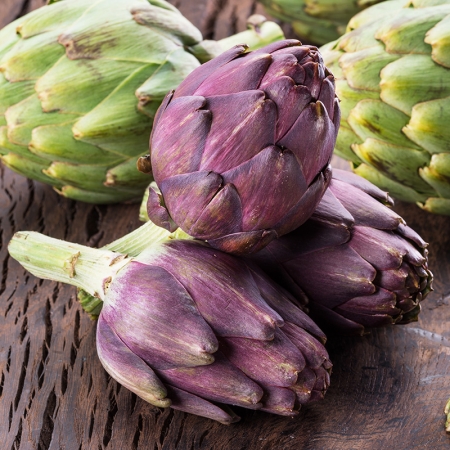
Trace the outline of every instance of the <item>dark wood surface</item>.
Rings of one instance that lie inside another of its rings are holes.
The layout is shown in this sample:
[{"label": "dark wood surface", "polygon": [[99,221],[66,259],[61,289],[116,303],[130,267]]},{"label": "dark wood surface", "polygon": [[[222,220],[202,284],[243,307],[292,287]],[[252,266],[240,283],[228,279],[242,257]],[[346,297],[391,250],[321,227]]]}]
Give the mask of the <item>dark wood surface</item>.
[{"label": "dark wood surface", "polygon": [[[112,380],[103,369],[96,355],[95,342],[95,325],[77,304],[75,288],[34,278],[8,256],[6,246],[13,233],[20,230],[36,230],[51,236],[94,246],[101,246],[138,227],[138,205],[93,206],[64,199],[47,186],[26,179],[0,166],[0,267],[0,449],[89,449],[239,450],[306,449],[310,450],[443,449],[450,447],[449,436],[445,433],[443,409],[450,390],[450,218],[428,215],[413,205],[398,203],[395,208],[430,244],[430,266],[435,275],[434,291],[423,304],[423,310],[418,323],[379,329],[362,338],[332,338],[327,346],[334,365],[331,386],[325,400],[305,408],[294,419],[240,409],[241,422],[228,426],[170,409],[162,410],[149,405]],[[174,4],[210,38],[219,38],[244,28],[246,16],[262,9],[249,0],[174,0]],[[39,6],[44,1],[0,0],[0,23],[4,25],[19,14]]]}]

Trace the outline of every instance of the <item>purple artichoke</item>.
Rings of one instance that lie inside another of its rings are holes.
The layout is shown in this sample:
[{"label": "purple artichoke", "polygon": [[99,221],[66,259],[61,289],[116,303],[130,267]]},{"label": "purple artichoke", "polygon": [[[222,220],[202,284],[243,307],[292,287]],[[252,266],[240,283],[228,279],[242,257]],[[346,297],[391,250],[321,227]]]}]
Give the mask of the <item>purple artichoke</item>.
[{"label": "purple artichoke", "polygon": [[320,204],[310,219],[295,231],[273,242],[254,257],[260,266],[298,298],[305,294],[309,300],[310,314],[317,323],[328,330],[338,330],[347,334],[363,334],[366,327],[375,327],[398,323],[406,323],[417,320],[421,302],[431,290],[432,274],[428,269],[426,244],[420,236],[409,227],[399,215],[384,205],[393,203],[389,195],[362,178],[349,172],[333,169],[333,179]]},{"label": "purple artichoke", "polygon": [[301,405],[322,398],[329,384],[331,364],[323,344],[325,336],[288,293],[274,283],[259,269],[234,256],[217,251],[200,242],[189,240],[171,240],[151,246],[134,258],[106,250],[98,250],[59,241],[34,233],[17,233],[9,245],[10,254],[36,275],[77,285],[104,301],[97,325],[97,348],[99,357],[106,371],[119,382],[145,400],[157,406],[173,408],[207,417],[227,424],[240,419],[225,405],[229,404],[290,416],[296,414]]},{"label": "purple artichoke", "polygon": [[[151,170],[162,195],[153,191],[149,197],[148,212],[150,219],[159,225],[172,230],[177,226],[193,237],[208,241],[211,246],[228,252],[244,254],[258,251],[274,239],[295,229],[311,215],[325,192],[331,177],[329,164],[339,125],[340,111],[334,88],[334,78],[324,65],[318,49],[295,40],[286,40],[275,43],[253,52],[245,53],[246,46],[237,46],[193,71],[176,90],[168,95],[158,111],[151,136]],[[146,170],[146,160],[141,160],[141,169]]]}]

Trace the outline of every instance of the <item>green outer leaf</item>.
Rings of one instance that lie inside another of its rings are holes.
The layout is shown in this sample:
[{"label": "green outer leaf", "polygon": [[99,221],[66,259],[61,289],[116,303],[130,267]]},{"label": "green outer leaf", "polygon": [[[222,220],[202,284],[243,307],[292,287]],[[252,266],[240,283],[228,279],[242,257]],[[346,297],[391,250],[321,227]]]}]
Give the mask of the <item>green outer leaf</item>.
[{"label": "green outer leaf", "polygon": [[353,16],[349,21],[347,27],[347,33],[355,29],[362,27],[366,24],[385,17],[389,17],[397,11],[402,9],[405,5],[409,3],[409,0],[393,0],[389,1],[383,1],[364,10]]},{"label": "green outer leaf", "polygon": [[146,135],[147,141],[151,130],[151,119],[139,112],[136,106],[137,101],[134,93],[148,78],[154,72],[154,66],[150,64],[141,68],[134,72],[123,82],[103,101],[87,114],[80,118],[73,128],[74,134],[77,139],[97,145],[107,149],[121,148],[124,156],[137,156],[143,154],[148,148],[148,141],[143,149],[129,146],[135,142],[135,138]]},{"label": "green outer leaf", "polygon": [[427,31],[434,26],[444,17],[450,13],[450,5],[443,5],[426,8],[405,8],[391,17],[386,17],[382,22],[380,28],[376,31],[375,37],[384,43],[388,53],[399,54],[431,54],[431,47],[424,41]]},{"label": "green outer leaf", "polygon": [[181,12],[171,4],[164,0],[147,0],[150,4],[161,8],[169,10],[181,15]]},{"label": "green outer leaf", "polygon": [[23,39],[17,42],[15,46],[7,53],[3,57],[0,63],[0,69],[3,73],[6,79],[13,82],[28,80],[35,80],[41,76],[53,66],[54,62],[64,55],[64,49],[57,41],[59,30],[35,36],[31,39]]},{"label": "green outer leaf", "polygon": [[373,92],[364,90],[354,89],[350,87],[346,80],[336,80],[335,84],[336,88],[336,93],[340,101],[341,114],[344,119],[348,118],[351,111],[358,103],[358,102],[366,99],[370,99],[379,100],[379,96],[378,92]]},{"label": "green outer leaf", "polygon": [[58,193],[64,197],[79,201],[96,204],[107,204],[123,202],[125,201],[130,202],[138,203],[142,197],[144,189],[138,190],[137,188],[135,192],[123,191],[118,191],[110,188],[110,192],[102,193],[89,191],[66,185],[57,190]]},{"label": "green outer leaf", "polygon": [[341,67],[344,75],[349,85],[355,89],[362,89],[376,92],[380,92],[380,72],[386,65],[398,59],[399,55],[391,55],[385,52],[382,44],[355,52],[343,54],[339,61]]},{"label": "green outer leaf", "polygon": [[440,66],[433,62],[429,55],[407,55],[387,65],[381,72],[381,97],[384,102],[398,109],[406,114],[411,115],[413,106],[418,103],[445,97],[450,96],[450,70]]},{"label": "green outer leaf", "polygon": [[424,41],[432,46],[432,58],[435,62],[448,68],[450,68],[450,14],[438,23],[438,24],[428,31]]},{"label": "green outer leaf", "polygon": [[375,21],[369,23],[363,27],[354,29],[354,30],[342,36],[337,42],[337,48],[343,51],[348,52],[354,52],[369,48],[374,46],[378,46],[379,42],[375,38],[374,36],[379,26],[379,23]]},{"label": "green outer leaf", "polygon": [[450,97],[421,103],[415,105],[412,110],[411,119],[403,129],[404,134],[415,143],[421,146],[431,153],[450,152]]},{"label": "green outer leaf", "polygon": [[130,187],[117,185],[109,186],[105,186],[106,175],[108,168],[104,166],[98,166],[79,164],[73,164],[62,162],[54,162],[43,172],[48,176],[60,182],[61,185],[68,184],[75,188],[106,195],[118,193],[121,193],[127,197],[134,197],[140,195],[142,196],[146,186],[144,182],[142,186],[132,186]]},{"label": "green outer leaf", "polygon": [[444,176],[450,178],[450,154],[444,153],[442,154],[436,154],[432,155],[430,166],[432,168]]},{"label": "green outer leaf", "polygon": [[174,40],[174,37],[178,38],[177,41],[180,45],[191,46],[196,44],[203,40],[201,32],[187,19],[177,11],[169,10],[156,7],[148,3],[142,7],[132,9],[133,19],[138,23],[144,25],[145,27],[158,29],[158,33],[164,33],[169,39]]},{"label": "green outer leaf", "polygon": [[9,141],[7,134],[7,127],[3,125],[0,129],[0,154],[6,155],[10,153],[13,153],[28,159],[36,165],[40,165],[42,168],[46,168],[50,162],[48,160],[33,154],[29,151],[28,147],[14,144]]},{"label": "green outer leaf", "polygon": [[365,164],[362,164],[354,169],[355,173],[365,178],[382,189],[389,192],[389,194],[403,201],[410,202],[426,202],[427,196],[420,194],[413,189],[405,186],[390,179],[375,169]]},{"label": "green outer leaf", "polygon": [[341,35],[345,26],[345,23],[335,24],[329,21],[323,21],[319,19],[304,19],[301,21],[295,20],[291,24],[295,34],[303,38],[304,43],[316,43],[321,44],[335,40]]},{"label": "green outer leaf", "polygon": [[28,146],[32,139],[32,130],[38,126],[45,125],[63,123],[76,119],[76,115],[53,113],[42,114],[42,110],[36,93],[35,94],[8,108],[5,114],[8,126],[8,137],[12,143]]},{"label": "green outer leaf", "polygon": [[[88,113],[116,89],[132,73],[143,67],[142,62],[109,60],[105,59],[90,60],[86,59],[78,60],[69,60],[64,56],[44,75],[36,82],[36,89],[44,111],[48,112],[59,110],[64,113],[70,113],[80,115]],[[158,70],[159,64],[152,64],[153,70]]]},{"label": "green outer leaf", "polygon": [[357,155],[368,165],[378,170],[389,178],[395,181],[411,188],[425,195],[434,195],[434,191],[419,175],[419,169],[424,167],[430,163],[430,156],[426,151],[410,148],[398,146],[374,139],[370,138],[361,144],[355,144],[351,147]]},{"label": "green outer leaf", "polygon": [[440,197],[442,197],[450,199],[450,177],[447,177],[441,174],[432,167],[425,167],[420,170],[420,175],[427,183],[433,187]]},{"label": "green outer leaf", "polygon": [[355,0],[305,0],[306,5],[304,10],[306,14],[314,17],[328,19],[332,18],[333,21],[338,21],[347,22],[349,18],[356,14],[361,9]]},{"label": "green outer leaf", "polygon": [[181,48],[179,48],[168,54],[165,61],[160,65],[136,91],[136,95],[139,100],[141,106],[151,100],[157,100],[161,103],[166,94],[171,90],[176,88],[193,70],[200,66],[199,61],[192,55]]},{"label": "green outer leaf", "polygon": [[136,165],[136,158],[134,157],[112,168],[107,171],[105,184],[108,186],[123,186],[132,188],[138,186],[144,189],[153,181],[152,177],[137,170]]},{"label": "green outer leaf", "polygon": [[20,37],[16,32],[16,29],[24,19],[23,17],[10,23],[0,30],[0,63],[1,65],[1,60],[4,54],[6,54],[9,50],[15,43],[19,41]]},{"label": "green outer leaf", "polygon": [[2,163],[16,172],[26,177],[54,186],[61,186],[61,183],[57,180],[55,180],[47,176],[42,172],[43,168],[41,164],[37,164],[28,157],[25,158],[14,153],[10,153],[1,157]]},{"label": "green outer leaf", "polygon": [[11,83],[7,81],[4,77],[2,73],[0,73],[0,115],[4,114],[9,107],[19,102],[33,94],[34,94],[34,86],[35,82],[34,80],[19,82]]},{"label": "green outer leaf", "polygon": [[69,122],[38,127],[33,129],[32,134],[32,138],[29,147],[32,152],[50,161],[60,161],[71,162],[77,164],[83,161],[83,164],[104,165],[109,165],[118,164],[124,161],[124,156],[109,152],[91,144],[85,143],[77,140],[73,137],[72,128],[75,120]]},{"label": "green outer leaf", "polygon": [[335,153],[339,156],[355,163],[360,163],[361,161],[359,157],[353,151],[351,146],[355,143],[361,143],[362,141],[351,129],[348,125],[344,126],[342,119],[336,143],[335,149]]},{"label": "green outer leaf", "polygon": [[436,198],[428,198],[425,203],[417,203],[421,208],[429,212],[437,214],[450,216],[450,199]]},{"label": "green outer leaf", "polygon": [[[182,40],[173,34],[166,33],[162,30],[139,25],[134,21],[130,8],[130,0],[102,0],[95,3],[83,17],[75,22],[59,36],[59,42],[66,47],[66,54],[69,59],[95,59],[106,58],[141,62],[146,63],[162,63],[167,53],[183,45]],[[153,8],[144,0],[133,0],[133,8]],[[103,20],[105,8],[108,8],[107,23]]]},{"label": "green outer leaf", "polygon": [[84,15],[87,9],[93,2],[99,0],[78,0],[76,1],[63,1],[49,7],[38,8],[25,16],[21,19],[22,24],[19,28],[20,34],[22,38],[28,38],[47,33],[52,32],[57,34],[63,30],[67,29],[69,25]]},{"label": "green outer leaf", "polygon": [[403,127],[408,123],[409,117],[396,109],[386,104],[380,100],[367,99],[359,102],[351,111],[347,120],[355,133],[363,140],[371,137],[397,145],[405,147],[415,147],[414,143],[409,140],[402,132]]},{"label": "green outer leaf", "polygon": [[336,46],[338,41],[333,41],[319,48],[325,64],[328,70],[332,72],[336,80],[343,78],[342,70],[339,64],[339,58],[344,54],[341,50],[336,50]]}]

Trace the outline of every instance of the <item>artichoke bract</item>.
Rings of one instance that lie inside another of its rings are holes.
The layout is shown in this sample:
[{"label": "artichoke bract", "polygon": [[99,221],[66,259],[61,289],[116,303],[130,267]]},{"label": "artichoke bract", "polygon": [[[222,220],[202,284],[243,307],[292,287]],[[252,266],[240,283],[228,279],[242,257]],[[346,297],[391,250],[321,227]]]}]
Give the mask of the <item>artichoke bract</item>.
[{"label": "artichoke bract", "polygon": [[450,1],[439,0],[387,1],[371,7],[355,16],[349,23],[348,32],[337,41],[322,47],[324,59],[336,77],[336,91],[341,101],[342,119],[336,146],[336,153],[352,162],[355,172],[369,180],[400,200],[417,203],[421,208],[434,213],[450,215],[450,20]]},{"label": "artichoke bract", "polygon": [[[289,294],[275,284],[259,269],[234,256],[217,251],[200,242],[191,240],[157,240],[134,258],[106,249],[94,249],[50,238],[31,232],[18,232],[9,244],[10,254],[26,268],[38,276],[69,283],[84,289],[103,303],[97,325],[97,345],[98,355],[106,371],[119,382],[145,400],[157,406],[173,408],[207,417],[227,424],[238,420],[237,415],[227,408],[228,404],[289,416],[294,415],[302,405],[322,398],[329,384],[332,365],[323,344],[325,336]],[[156,227],[150,222],[144,226]]]},{"label": "artichoke bract", "polygon": [[294,31],[305,43],[324,44],[336,39],[345,32],[348,21],[356,14],[363,9],[380,1],[381,0],[259,0],[264,6],[268,14],[292,25]]},{"label": "artichoke bract", "polygon": [[350,172],[333,169],[333,177],[330,186],[312,217],[303,225],[293,232],[271,243],[258,254],[252,255],[252,259],[279,283],[299,299],[306,294],[309,301],[308,306],[311,317],[326,330],[350,334],[363,334],[366,327],[376,327],[399,323],[408,323],[417,319],[420,309],[420,303],[431,290],[432,275],[428,268],[427,245],[419,235],[406,225],[400,216],[385,205],[391,205],[392,201],[387,194],[366,180]]},{"label": "artichoke bract", "polygon": [[173,6],[163,0],[64,0],[42,7],[15,21],[0,31],[0,156],[5,165],[26,176],[51,185],[65,197],[93,203],[110,203],[140,199],[149,180],[136,169],[136,158],[148,152],[148,140],[156,111],[167,92],[174,88],[193,70],[203,62],[238,43],[245,42],[256,48],[283,37],[281,30],[272,22],[264,22],[259,15],[251,29],[220,41],[203,41],[200,31]]},{"label": "artichoke bract", "polygon": [[311,215],[325,191],[331,176],[329,164],[338,130],[340,113],[334,90],[334,78],[324,65],[316,47],[306,46],[295,40],[278,41],[256,51],[245,53],[245,46],[236,46],[193,71],[174,92],[168,94],[158,111],[153,128],[150,144],[152,173],[161,193],[151,190],[148,203],[148,215],[155,223],[168,229],[174,229],[178,226],[189,235],[207,241],[213,247],[238,254],[256,252],[274,239],[295,229]]}]

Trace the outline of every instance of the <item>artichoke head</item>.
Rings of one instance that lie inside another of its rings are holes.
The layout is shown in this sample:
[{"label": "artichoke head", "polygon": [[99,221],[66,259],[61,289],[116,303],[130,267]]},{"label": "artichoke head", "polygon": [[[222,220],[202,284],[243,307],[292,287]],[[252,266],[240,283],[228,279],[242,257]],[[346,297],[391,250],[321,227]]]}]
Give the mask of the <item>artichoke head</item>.
[{"label": "artichoke head", "polygon": [[425,210],[436,213],[450,215],[450,98],[450,0],[423,0],[411,2],[402,0],[392,0],[371,7],[357,15],[350,21],[347,34],[322,48],[325,61],[336,77],[336,91],[341,101],[342,119],[336,145],[336,152],[353,163],[354,171],[403,201],[415,202]]}]

